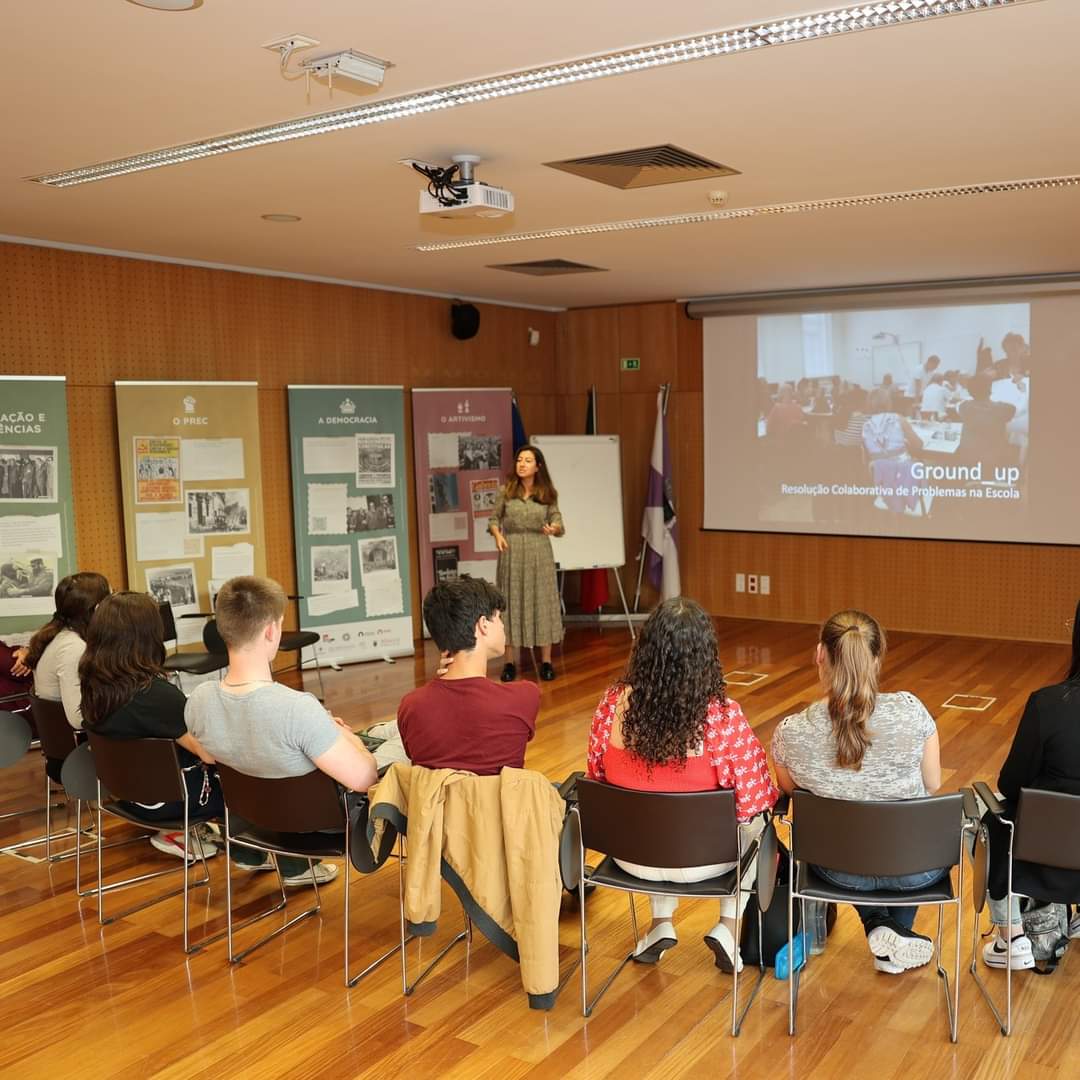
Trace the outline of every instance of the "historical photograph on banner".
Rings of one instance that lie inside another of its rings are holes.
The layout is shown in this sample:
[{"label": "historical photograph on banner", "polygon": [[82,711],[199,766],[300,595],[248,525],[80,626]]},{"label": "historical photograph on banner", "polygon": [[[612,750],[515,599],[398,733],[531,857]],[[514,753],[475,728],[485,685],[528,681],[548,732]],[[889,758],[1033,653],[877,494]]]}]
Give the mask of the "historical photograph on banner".
[{"label": "historical photograph on banner", "polygon": [[480,516],[489,517],[494,510],[501,482],[498,478],[490,478],[470,481],[470,489],[473,516]]},{"label": "historical photograph on banner", "polygon": [[367,433],[359,433],[355,435],[356,449],[356,487],[361,488],[393,488],[395,484],[394,439],[393,434]]},{"label": "historical photograph on banner", "polygon": [[459,547],[455,545],[435,546],[432,552],[433,558],[434,578],[437,583],[455,580],[459,577]]},{"label": "historical photograph on banner", "polygon": [[439,514],[459,510],[460,504],[457,473],[436,473],[429,476],[429,484],[431,508],[432,513]]},{"label": "historical photograph on banner", "polygon": [[362,583],[364,591],[365,610],[368,616],[394,614],[403,611],[403,593],[398,558],[396,536],[358,541]]},{"label": "historical photograph on banner", "polygon": [[393,495],[389,494],[350,497],[346,504],[346,518],[347,532],[352,533],[390,529],[396,528],[396,522]]},{"label": "historical photograph on banner", "polygon": [[[30,551],[15,551],[8,548],[0,548],[0,602],[26,598],[45,598],[51,613],[53,594],[56,582],[57,556],[55,552]],[[0,604],[0,615],[34,613],[25,604],[16,610]]]},{"label": "historical photograph on banner", "polygon": [[461,469],[472,470],[501,470],[501,454],[502,438],[497,435],[478,436],[466,435],[458,435],[458,464]]},{"label": "historical photograph on banner", "polygon": [[57,501],[56,483],[57,447],[0,446],[0,502]]},{"label": "historical photograph on banner", "polygon": [[197,588],[194,564],[190,563],[163,567],[146,568],[147,591],[160,603],[171,603],[175,613],[184,614],[183,609],[197,609]]},{"label": "historical photograph on banner", "polygon": [[250,532],[250,489],[192,490],[186,491],[187,529],[189,534],[202,536],[243,534]]},{"label": "historical photograph on banner", "polygon": [[180,457],[180,441],[179,437],[135,436],[134,441],[135,487],[135,505],[160,504],[182,503]]},{"label": "historical photograph on banner", "polygon": [[317,594],[352,590],[351,573],[351,549],[348,545],[313,546],[310,553],[311,559],[312,591]]}]

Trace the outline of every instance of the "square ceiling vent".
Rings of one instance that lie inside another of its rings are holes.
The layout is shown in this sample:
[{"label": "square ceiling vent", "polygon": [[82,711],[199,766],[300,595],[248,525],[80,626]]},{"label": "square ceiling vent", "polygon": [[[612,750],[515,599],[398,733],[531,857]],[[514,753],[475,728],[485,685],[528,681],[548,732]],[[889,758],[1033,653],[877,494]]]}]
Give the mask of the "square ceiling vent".
[{"label": "square ceiling vent", "polygon": [[739,171],[670,144],[653,146],[545,163],[549,167],[622,189],[629,189],[727,176],[738,175]]},{"label": "square ceiling vent", "polygon": [[596,272],[607,272],[606,269],[563,259],[549,259],[525,262],[489,265],[487,268],[537,276],[550,276]]}]

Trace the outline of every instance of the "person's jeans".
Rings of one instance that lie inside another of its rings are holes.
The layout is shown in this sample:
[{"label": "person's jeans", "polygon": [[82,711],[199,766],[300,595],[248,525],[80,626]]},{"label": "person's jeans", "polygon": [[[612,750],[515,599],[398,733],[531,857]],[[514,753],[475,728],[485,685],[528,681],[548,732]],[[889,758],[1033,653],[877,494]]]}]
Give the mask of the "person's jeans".
[{"label": "person's jeans", "polygon": [[[949,867],[900,876],[868,876],[845,873],[814,865],[814,871],[829,882],[839,887],[856,891],[893,890],[907,892],[917,892],[939,881],[949,873]],[[877,905],[859,905],[854,905],[867,934],[884,920],[890,918],[908,930],[912,929],[917,910],[916,906],[889,907]]]},{"label": "person's jeans", "polygon": [[[264,865],[271,856],[265,852],[234,843],[230,847],[232,860],[237,866],[254,867]],[[277,855],[278,867],[282,877],[293,877],[307,872],[310,866],[318,863],[320,859],[308,859],[282,855]],[[248,827],[247,823],[236,815],[231,818],[232,831],[234,835],[241,833]]]}]

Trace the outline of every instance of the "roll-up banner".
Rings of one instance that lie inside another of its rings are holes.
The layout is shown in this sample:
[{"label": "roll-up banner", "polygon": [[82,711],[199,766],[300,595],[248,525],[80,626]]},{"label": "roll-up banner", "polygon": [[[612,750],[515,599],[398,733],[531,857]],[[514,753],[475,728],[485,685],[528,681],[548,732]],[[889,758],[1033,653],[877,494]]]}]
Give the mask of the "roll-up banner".
[{"label": "roll-up banner", "polygon": [[320,663],[342,663],[411,655],[414,651],[411,609],[404,404],[401,386],[292,386],[288,387],[295,540],[301,629],[320,632],[321,641],[315,652]]},{"label": "roll-up banner", "polygon": [[52,617],[55,585],[61,578],[77,570],[66,400],[66,382],[63,376],[0,376],[0,633],[9,644],[17,644]]},{"label": "roll-up banner", "polygon": [[511,389],[507,388],[470,388],[462,389],[416,389],[412,390],[414,453],[422,594],[426,593],[436,581],[451,580],[463,574],[495,581],[497,552],[494,539],[488,531],[488,522],[499,489],[512,464]]},{"label": "roll-up banner", "polygon": [[200,641],[204,619],[183,617],[212,612],[217,592],[225,580],[238,575],[266,575],[257,384],[252,382],[116,382],[116,397],[129,589],[148,592],[173,607],[179,645]]}]

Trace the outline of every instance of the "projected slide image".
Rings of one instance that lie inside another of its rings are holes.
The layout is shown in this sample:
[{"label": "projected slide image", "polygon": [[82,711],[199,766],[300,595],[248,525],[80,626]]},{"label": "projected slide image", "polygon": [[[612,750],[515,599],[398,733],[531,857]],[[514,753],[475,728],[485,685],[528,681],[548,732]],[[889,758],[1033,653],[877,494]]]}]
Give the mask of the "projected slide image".
[{"label": "projected slide image", "polygon": [[1029,403],[1032,360],[1029,304],[999,304],[835,313],[767,316],[757,319],[756,429],[761,522],[803,524],[825,521],[878,530],[873,518],[898,514],[910,519],[956,516],[972,520],[981,512],[973,504],[993,500],[996,506],[1023,504],[1029,440]]}]

